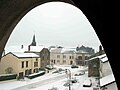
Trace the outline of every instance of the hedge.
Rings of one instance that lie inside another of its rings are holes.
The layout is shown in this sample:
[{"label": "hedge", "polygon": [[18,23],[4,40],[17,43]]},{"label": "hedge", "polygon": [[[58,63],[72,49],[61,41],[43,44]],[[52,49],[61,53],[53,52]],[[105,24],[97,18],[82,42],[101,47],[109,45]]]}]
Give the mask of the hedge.
[{"label": "hedge", "polygon": [[10,80],[15,79],[16,79],[17,75],[18,74],[2,74],[4,75],[0,75],[0,81]]},{"label": "hedge", "polygon": [[28,77],[29,79],[33,79],[34,78],[45,74],[45,71],[40,71],[40,72],[28,75],[29,76],[25,76]]}]

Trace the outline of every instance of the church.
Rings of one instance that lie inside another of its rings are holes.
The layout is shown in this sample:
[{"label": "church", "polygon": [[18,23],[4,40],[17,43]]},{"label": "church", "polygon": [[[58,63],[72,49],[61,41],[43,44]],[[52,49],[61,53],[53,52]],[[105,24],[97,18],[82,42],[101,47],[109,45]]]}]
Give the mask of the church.
[{"label": "church", "polygon": [[34,53],[38,55],[39,55],[39,56],[41,60],[41,68],[45,68],[45,66],[50,65],[50,52],[47,47],[41,46],[37,46],[35,36],[35,34],[34,34],[32,42],[28,47],[28,50],[25,51],[25,53]]}]

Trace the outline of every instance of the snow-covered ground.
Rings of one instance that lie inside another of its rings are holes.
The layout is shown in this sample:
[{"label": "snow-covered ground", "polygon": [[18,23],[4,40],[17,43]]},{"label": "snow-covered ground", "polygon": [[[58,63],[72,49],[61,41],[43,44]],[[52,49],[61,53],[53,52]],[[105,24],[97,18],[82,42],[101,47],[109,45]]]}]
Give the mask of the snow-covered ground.
[{"label": "snow-covered ground", "polygon": [[[55,87],[59,88],[56,90],[69,90],[69,87],[64,86],[64,85],[67,81],[68,80],[68,76],[65,72],[59,73],[53,73],[55,74],[51,73],[54,71],[51,71],[51,72],[39,77],[32,79],[27,79],[26,77],[24,81],[11,80],[7,81],[1,81],[0,84],[0,90],[49,90],[54,87]],[[87,67],[83,67],[81,66],[78,68],[71,68],[68,64],[67,66],[63,65],[59,66],[55,66],[58,70],[58,68],[65,69],[69,69],[71,72],[71,78],[75,78],[77,81],[77,83],[73,83],[73,84],[69,86],[71,86],[71,90],[93,90],[93,87],[96,87],[96,83],[95,78],[91,77],[90,78],[92,81],[92,86],[90,87],[83,87],[83,83],[86,78],[88,78]],[[80,72],[81,70],[85,70],[86,71],[84,75],[78,76],[74,76],[74,74]]]}]

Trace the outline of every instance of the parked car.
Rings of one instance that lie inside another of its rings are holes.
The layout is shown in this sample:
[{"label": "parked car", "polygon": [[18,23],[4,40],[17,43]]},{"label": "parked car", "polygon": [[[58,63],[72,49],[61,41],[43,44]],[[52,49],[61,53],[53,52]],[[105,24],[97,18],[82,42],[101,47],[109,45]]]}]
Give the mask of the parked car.
[{"label": "parked car", "polygon": [[67,82],[63,85],[67,87],[70,85],[73,85],[73,83],[77,83],[77,80],[75,78],[71,78],[73,79],[67,80]]},{"label": "parked car", "polygon": [[78,68],[78,66],[76,65],[72,65],[71,68]]},{"label": "parked car", "polygon": [[70,83],[77,83],[77,81],[78,80],[74,79],[69,80],[72,82]]},{"label": "parked car", "polygon": [[51,73],[55,74],[53,73],[57,73],[61,72],[57,70]]},{"label": "parked car", "polygon": [[83,87],[91,87],[92,86],[92,82],[91,79],[85,79],[83,83]]},{"label": "parked car", "polygon": [[77,73],[76,72],[75,76],[80,76],[85,74],[85,71],[81,71]]},{"label": "parked car", "polygon": [[59,69],[51,73],[54,73],[52,74],[56,73],[60,73],[61,74],[65,72],[65,70],[60,68]]},{"label": "parked car", "polygon": [[67,81],[63,86],[67,87],[73,84],[69,81]]},{"label": "parked car", "polygon": [[47,65],[45,68],[49,70],[51,70],[55,68],[51,65]]}]

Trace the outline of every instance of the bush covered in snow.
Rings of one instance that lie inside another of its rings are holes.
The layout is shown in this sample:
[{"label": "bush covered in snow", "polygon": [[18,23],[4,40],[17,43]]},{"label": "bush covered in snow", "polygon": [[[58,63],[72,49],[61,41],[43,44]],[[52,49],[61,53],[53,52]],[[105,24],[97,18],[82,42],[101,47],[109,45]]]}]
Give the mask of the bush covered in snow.
[{"label": "bush covered in snow", "polygon": [[33,79],[34,78],[45,74],[45,71],[39,71],[38,73],[34,73],[27,76],[29,79]]},{"label": "bush covered in snow", "polygon": [[12,79],[16,79],[17,75],[18,74],[4,74],[0,75],[0,81],[11,80]]}]

